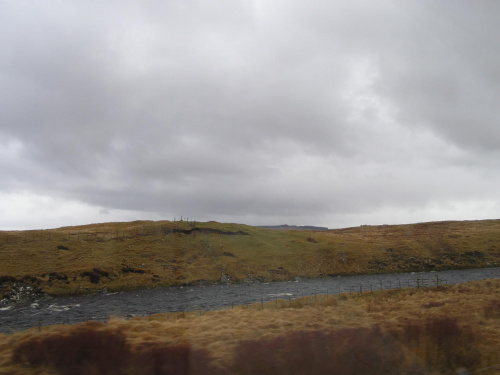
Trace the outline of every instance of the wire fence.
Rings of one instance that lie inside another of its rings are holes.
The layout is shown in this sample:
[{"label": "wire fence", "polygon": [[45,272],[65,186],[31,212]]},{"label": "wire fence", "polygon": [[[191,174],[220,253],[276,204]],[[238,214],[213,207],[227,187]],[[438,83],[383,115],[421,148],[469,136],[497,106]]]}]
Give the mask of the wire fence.
[{"label": "wire fence", "polygon": [[[380,281],[377,283],[362,283],[332,286],[323,290],[317,290],[306,294],[302,292],[294,293],[283,293],[267,295],[263,295],[259,298],[245,304],[236,304],[232,302],[228,305],[221,307],[234,309],[235,306],[260,306],[263,310],[265,305],[269,305],[269,302],[288,301],[288,306],[293,307],[294,301],[300,301],[300,305],[310,305],[318,302],[327,300],[331,297],[342,295],[346,296],[365,295],[385,290],[400,290],[410,288],[430,288],[448,285],[448,281],[437,276],[433,278],[419,278],[400,280],[396,282],[390,281]],[[280,307],[287,307],[282,302]],[[274,308],[271,304],[269,308]]]},{"label": "wire fence", "polygon": [[170,315],[176,318],[184,318],[188,316],[203,315],[210,311],[225,310],[238,308],[259,310],[279,308],[311,306],[318,304],[327,304],[339,299],[373,294],[380,291],[400,290],[411,288],[430,288],[448,285],[448,281],[437,276],[433,278],[416,278],[411,280],[385,281],[366,283],[330,285],[329,288],[304,291],[296,290],[280,293],[261,294],[257,298],[255,294],[241,297],[237,299],[230,296],[221,296],[218,301],[211,301],[210,305],[204,304],[194,304],[187,301],[184,303],[180,302],[172,308],[150,310],[146,307],[140,311],[128,312],[127,311],[95,314],[88,310],[84,312],[77,307],[69,306],[51,305],[37,312],[41,314],[43,310],[54,308],[48,314],[32,315],[30,327],[36,326],[40,330],[44,325],[61,324],[71,324],[88,321],[107,321],[113,317],[124,319],[143,317],[150,319],[154,315]]}]

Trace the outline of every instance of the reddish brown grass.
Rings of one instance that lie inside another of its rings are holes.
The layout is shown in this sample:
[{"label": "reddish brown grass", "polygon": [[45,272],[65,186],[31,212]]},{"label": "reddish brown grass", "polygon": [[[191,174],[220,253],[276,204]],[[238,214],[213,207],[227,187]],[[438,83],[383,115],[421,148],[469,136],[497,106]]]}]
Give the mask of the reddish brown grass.
[{"label": "reddish brown grass", "polygon": [[244,341],[237,347],[234,362],[229,373],[243,375],[257,374],[268,375],[329,374],[370,374],[374,375],[407,374],[425,374],[424,369],[415,362],[409,361],[404,352],[402,346],[389,335],[377,328],[347,328],[331,332],[311,331],[300,331],[269,339]]},{"label": "reddish brown grass", "polygon": [[428,318],[425,322],[407,322],[403,324],[400,331],[393,330],[393,334],[414,353],[433,369],[442,374],[454,374],[457,369],[463,367],[469,370],[475,369],[480,363],[481,354],[478,349],[479,335],[469,328],[465,326],[460,325],[456,317],[440,316]]},{"label": "reddish brown grass", "polygon": [[500,317],[500,299],[496,299],[489,302],[484,308],[484,315],[486,318],[490,318],[499,319]]},{"label": "reddish brown grass", "polygon": [[221,371],[210,364],[212,359],[206,350],[194,349],[187,345],[163,345],[152,343],[138,349],[134,354],[130,368],[130,374],[139,375],[197,375],[210,374],[217,375]]},{"label": "reddish brown grass", "polygon": [[129,346],[126,342],[125,335],[119,330],[102,329],[95,323],[88,323],[77,326],[68,333],[60,333],[52,334],[41,337],[34,336],[18,344],[14,349],[13,358],[15,362],[28,364],[32,367],[43,366],[52,367],[63,375],[121,374],[126,366],[130,351]]},{"label": "reddish brown grass", "polygon": [[132,350],[121,330],[109,329],[103,324],[93,322],[79,325],[68,331],[49,334],[39,337],[33,336],[26,340],[19,343],[14,349],[12,358],[14,362],[27,365],[32,368],[45,367],[51,368],[64,375],[112,375],[117,374],[152,375],[178,375],[217,374],[218,369],[210,365],[211,359],[205,350],[191,348],[187,345],[167,345],[159,343],[151,343],[140,346]]}]

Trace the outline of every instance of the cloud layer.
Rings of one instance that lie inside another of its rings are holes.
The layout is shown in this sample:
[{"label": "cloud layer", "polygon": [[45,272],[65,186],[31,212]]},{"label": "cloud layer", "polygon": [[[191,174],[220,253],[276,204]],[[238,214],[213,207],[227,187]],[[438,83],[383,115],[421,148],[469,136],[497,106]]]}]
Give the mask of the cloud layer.
[{"label": "cloud layer", "polygon": [[0,226],[7,229],[139,218],[168,219],[182,215],[196,219],[243,222],[251,224],[313,224],[334,227],[350,225],[489,218],[497,215],[499,204],[500,127],[497,118],[500,81],[500,56],[497,45],[499,4],[492,2],[373,1],[305,2],[295,1],[218,1],[215,5],[200,1],[167,1],[73,2],[49,1],[35,5],[24,1],[1,2],[0,101],[0,201],[4,201]]}]

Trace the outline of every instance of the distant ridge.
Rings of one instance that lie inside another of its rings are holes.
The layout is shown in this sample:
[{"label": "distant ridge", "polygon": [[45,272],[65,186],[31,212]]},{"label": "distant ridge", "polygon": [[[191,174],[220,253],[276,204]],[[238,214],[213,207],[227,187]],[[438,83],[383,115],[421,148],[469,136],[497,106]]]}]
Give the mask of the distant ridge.
[{"label": "distant ridge", "polygon": [[325,231],[330,229],[326,227],[310,226],[300,226],[284,224],[283,225],[269,226],[257,226],[260,228],[275,230],[293,230],[312,231]]}]

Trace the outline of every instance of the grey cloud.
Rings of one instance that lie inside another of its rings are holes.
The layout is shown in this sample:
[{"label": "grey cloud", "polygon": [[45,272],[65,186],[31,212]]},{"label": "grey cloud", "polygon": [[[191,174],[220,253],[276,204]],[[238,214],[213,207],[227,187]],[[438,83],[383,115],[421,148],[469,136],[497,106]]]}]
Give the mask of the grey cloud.
[{"label": "grey cloud", "polygon": [[[453,5],[416,1],[395,4],[383,0],[375,2],[253,2],[225,1],[214,4],[198,1],[79,3],[48,2],[28,10],[14,2],[4,6],[0,21],[5,34],[0,59],[0,82],[5,89],[0,94],[0,142],[7,150],[0,161],[5,176],[0,185],[0,193],[18,189],[85,202],[106,210],[123,209],[154,214],[188,212],[201,216],[240,217],[326,217],[333,213],[354,214],[390,207],[422,207],[435,200],[494,198],[495,179],[499,132],[495,116],[499,67],[494,46],[496,6],[489,3],[489,10],[466,2]],[[471,179],[456,187],[453,181]]]},{"label": "grey cloud", "polygon": [[483,149],[498,150],[500,139],[500,128],[497,124],[496,113],[496,105],[498,101],[500,72],[498,67],[500,63],[495,32],[496,18],[500,11],[500,7],[491,2],[482,2],[481,5],[462,2],[451,4],[423,2],[415,9],[414,22],[419,24],[418,29],[411,29],[409,36],[409,43],[381,60],[379,86],[380,92],[388,98],[399,108],[401,121],[412,126],[427,126],[461,146]]}]

